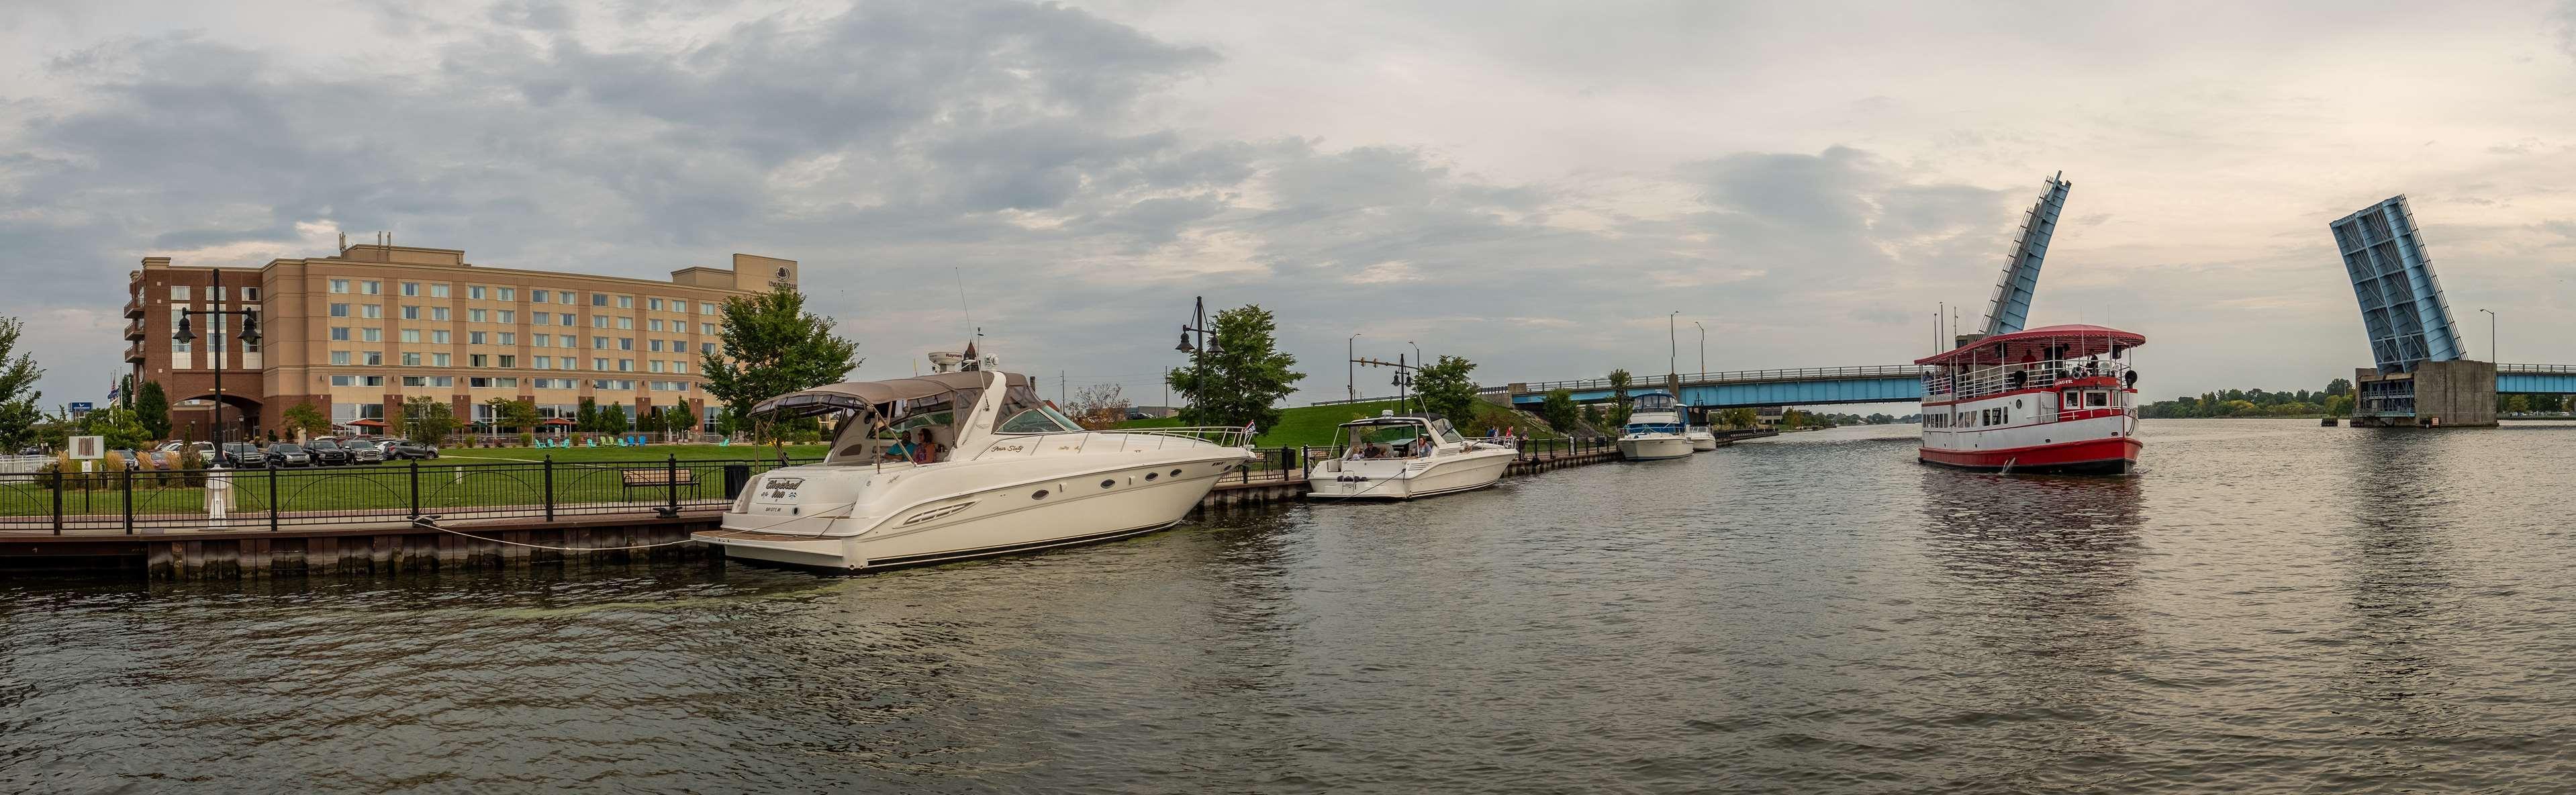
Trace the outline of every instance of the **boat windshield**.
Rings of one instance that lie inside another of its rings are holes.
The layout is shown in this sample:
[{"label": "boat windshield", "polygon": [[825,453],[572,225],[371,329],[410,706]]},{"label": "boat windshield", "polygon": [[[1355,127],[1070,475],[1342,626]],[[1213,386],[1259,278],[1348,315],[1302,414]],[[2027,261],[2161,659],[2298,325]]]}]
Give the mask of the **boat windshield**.
[{"label": "boat windshield", "polygon": [[970,406],[975,393],[968,391],[928,400],[878,404],[875,408],[876,422],[867,422],[864,413],[846,414],[828,463],[914,462],[927,463],[946,460],[956,440],[956,416],[961,407]]},{"label": "boat windshield", "polygon": [[1007,389],[994,429],[997,434],[1033,434],[1069,432],[1082,430],[1077,423],[1063,415],[1039,398],[1032,386],[1018,385]]},{"label": "boat windshield", "polygon": [[1354,458],[1402,457],[1414,454],[1417,441],[1424,438],[1431,431],[1419,421],[1346,426],[1348,448]]},{"label": "boat windshield", "polygon": [[1635,396],[1632,401],[1632,410],[1638,412],[1667,412],[1675,410],[1677,403],[1676,399],[1671,395],[1659,393],[1648,393]]}]

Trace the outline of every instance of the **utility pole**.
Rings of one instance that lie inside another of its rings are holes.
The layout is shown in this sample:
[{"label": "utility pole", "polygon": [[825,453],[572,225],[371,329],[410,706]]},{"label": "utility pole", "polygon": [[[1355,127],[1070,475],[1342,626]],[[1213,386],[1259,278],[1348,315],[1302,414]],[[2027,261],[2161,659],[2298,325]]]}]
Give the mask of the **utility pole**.
[{"label": "utility pole", "polygon": [[1346,341],[1346,359],[1352,361],[1346,362],[1346,398],[1352,402],[1356,402],[1355,375],[1356,360],[1355,351],[1355,339],[1364,333],[1353,333]]},{"label": "utility pole", "polygon": [[1069,406],[1067,377],[1065,370],[1060,370],[1059,375],[1059,399],[1058,403],[1059,407],[1065,406]]},{"label": "utility pole", "polygon": [[1705,354],[1706,332],[1704,325],[1698,321],[1694,321],[1694,325],[1699,329],[1700,335],[1700,366],[1699,371],[1703,378],[1708,371],[1706,365]]},{"label": "utility pole", "polygon": [[1668,373],[1677,373],[1677,323],[1678,309],[1668,314]]},{"label": "utility pole", "polygon": [[2493,362],[2500,363],[2502,360],[2496,346],[2496,322],[2497,314],[2490,310],[2481,308],[2477,311],[2490,315],[2490,357]]}]

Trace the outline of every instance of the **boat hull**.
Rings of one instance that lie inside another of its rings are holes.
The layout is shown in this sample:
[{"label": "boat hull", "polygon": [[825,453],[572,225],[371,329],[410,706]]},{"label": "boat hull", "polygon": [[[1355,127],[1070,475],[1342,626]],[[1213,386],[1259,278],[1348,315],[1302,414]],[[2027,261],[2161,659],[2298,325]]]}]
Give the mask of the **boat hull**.
[{"label": "boat hull", "polygon": [[1679,435],[1654,435],[1639,437],[1624,437],[1618,440],[1617,445],[1623,457],[1630,460],[1661,460],[1687,457],[1695,452],[1691,440]]},{"label": "boat hull", "polygon": [[1713,451],[1719,448],[1718,441],[1713,434],[1690,434],[1689,438],[1694,451],[1699,452]]},{"label": "boat hull", "polygon": [[[692,534],[695,539],[722,548],[727,558],[844,572],[930,564],[1107,541],[1152,532],[1178,524],[1248,453],[1238,451],[1198,461],[1145,460],[1117,468],[1069,473],[1041,482],[1026,482],[915,503],[879,516],[806,515],[786,522],[773,516],[727,513],[722,530]],[[1166,475],[1177,468],[1183,476]]]},{"label": "boat hull", "polygon": [[1918,452],[1919,463],[1978,471],[2005,471],[2038,474],[2127,474],[2133,471],[2144,443],[2133,437],[2122,436],[2013,448],[1978,450],[1945,450],[1926,447]]},{"label": "boat hull", "polygon": [[1507,449],[1482,452],[1437,458],[1403,467],[1401,473],[1379,474],[1370,472],[1372,461],[1338,462],[1339,466],[1313,472],[1309,476],[1309,499],[1338,500],[1407,500],[1482,489],[1497,484],[1518,454]]}]

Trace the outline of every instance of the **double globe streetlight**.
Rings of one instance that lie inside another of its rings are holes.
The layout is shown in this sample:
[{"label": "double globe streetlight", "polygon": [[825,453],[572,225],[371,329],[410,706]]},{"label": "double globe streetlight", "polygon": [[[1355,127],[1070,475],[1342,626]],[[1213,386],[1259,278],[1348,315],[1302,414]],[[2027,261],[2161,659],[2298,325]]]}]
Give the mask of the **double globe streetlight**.
[{"label": "double globe streetlight", "polygon": [[[210,350],[209,363],[213,372],[213,443],[216,449],[215,460],[221,460],[228,429],[222,418],[223,397],[220,375],[232,360],[225,348],[222,317],[238,315],[242,317],[241,331],[235,338],[246,346],[260,342],[257,309],[224,310],[219,308],[202,310],[183,307],[172,339],[182,344],[191,343],[198,337],[192,329],[192,315],[212,316],[214,320],[207,336]],[[221,306],[221,285],[218,277],[212,294],[217,300],[217,307]]]}]

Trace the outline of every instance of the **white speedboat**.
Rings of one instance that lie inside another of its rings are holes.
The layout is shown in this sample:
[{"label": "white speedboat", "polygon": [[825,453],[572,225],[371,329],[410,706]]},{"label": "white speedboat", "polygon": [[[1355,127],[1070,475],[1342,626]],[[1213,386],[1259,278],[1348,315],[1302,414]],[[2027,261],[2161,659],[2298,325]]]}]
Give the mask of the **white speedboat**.
[{"label": "white speedboat", "polygon": [[1676,400],[1672,395],[1658,391],[1637,394],[1632,398],[1630,415],[1616,444],[1623,457],[1630,460],[1656,460],[1688,457],[1694,452],[1692,441],[1686,436]]},{"label": "white speedboat", "polygon": [[1711,429],[1705,426],[1689,426],[1684,434],[1689,440],[1695,452],[1713,451],[1719,447],[1718,441]]},{"label": "white speedboat", "polygon": [[1179,523],[1223,477],[1254,457],[1244,428],[1178,428],[1126,431],[1085,431],[1039,399],[1028,376],[989,370],[969,370],[887,381],[845,383],[792,393],[761,403],[754,412],[785,417],[841,414],[829,457],[819,464],[784,467],[761,474],[723,516],[720,530],[695,533],[694,539],[723,548],[727,557],[847,571],[939,562],[1124,538]]},{"label": "white speedboat", "polygon": [[1377,417],[1341,424],[1340,433],[1348,451],[1340,458],[1321,462],[1308,476],[1311,498],[1403,500],[1480,489],[1498,482],[1518,454],[1516,441],[1499,439],[1467,439],[1445,419],[1428,415],[1397,415],[1388,410]]}]

